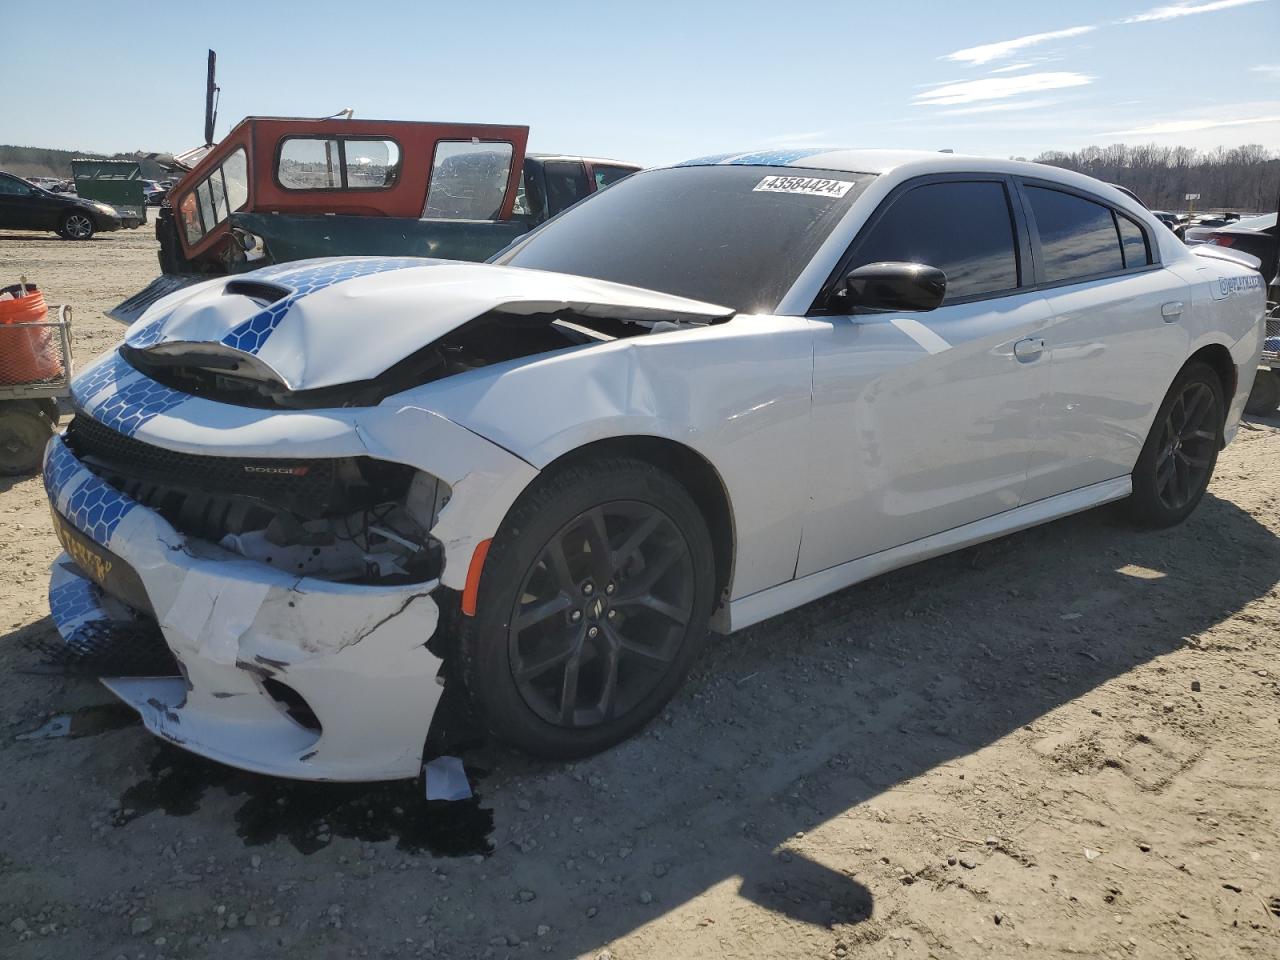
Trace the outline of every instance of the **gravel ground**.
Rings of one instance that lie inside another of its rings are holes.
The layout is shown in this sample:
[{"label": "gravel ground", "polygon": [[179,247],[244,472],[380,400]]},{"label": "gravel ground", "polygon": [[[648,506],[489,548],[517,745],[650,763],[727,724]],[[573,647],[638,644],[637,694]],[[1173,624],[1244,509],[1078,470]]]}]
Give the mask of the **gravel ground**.
[{"label": "gravel ground", "polygon": [[[44,600],[48,565],[57,552],[38,478],[0,483],[0,824],[0,957],[310,957],[1028,957],[1273,958],[1280,955],[1280,568],[1280,428],[1279,421],[1245,424],[1197,513],[1177,530],[1137,534],[1106,508],[882,577],[710,645],[683,691],[644,735],[586,763],[538,763],[486,742],[459,744],[478,797],[459,804],[426,803],[419,784],[330,786],[289,783],[233,771],[160,745],[93,681],[36,675],[30,644],[53,635]],[[149,280],[157,267],[148,228],[77,244],[33,234],[0,233],[0,274],[37,280],[50,301],[75,304],[80,363],[113,344],[121,329],[100,312]],[[57,715],[73,716],[70,737],[18,740]]]}]

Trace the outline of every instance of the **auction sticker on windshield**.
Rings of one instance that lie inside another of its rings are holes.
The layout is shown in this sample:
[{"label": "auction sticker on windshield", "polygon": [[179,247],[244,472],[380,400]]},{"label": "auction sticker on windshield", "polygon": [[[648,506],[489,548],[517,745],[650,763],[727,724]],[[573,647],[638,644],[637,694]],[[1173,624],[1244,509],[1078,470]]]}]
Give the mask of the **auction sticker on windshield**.
[{"label": "auction sticker on windshield", "polygon": [[803,194],[836,198],[843,197],[853,185],[852,182],[832,179],[805,177],[772,175],[765,177],[753,188],[753,192],[775,192]]}]

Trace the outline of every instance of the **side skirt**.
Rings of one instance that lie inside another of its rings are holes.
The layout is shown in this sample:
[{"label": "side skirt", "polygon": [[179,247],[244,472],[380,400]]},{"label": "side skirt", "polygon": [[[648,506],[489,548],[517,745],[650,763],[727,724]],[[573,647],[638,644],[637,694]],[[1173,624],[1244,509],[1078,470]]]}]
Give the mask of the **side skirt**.
[{"label": "side skirt", "polygon": [[981,542],[993,539],[1129,496],[1132,491],[1131,477],[1126,475],[1018,507],[999,514],[805,576],[735,600],[713,622],[713,629],[726,633],[747,627],[849,586],[896,569]]}]

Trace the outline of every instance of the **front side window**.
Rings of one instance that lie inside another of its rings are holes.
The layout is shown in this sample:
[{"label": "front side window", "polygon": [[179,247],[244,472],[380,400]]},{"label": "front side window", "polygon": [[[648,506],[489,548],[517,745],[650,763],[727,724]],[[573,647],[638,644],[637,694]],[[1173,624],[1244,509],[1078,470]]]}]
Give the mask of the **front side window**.
[{"label": "front side window", "polygon": [[1004,183],[992,181],[943,181],[915,187],[893,201],[884,213],[855,243],[849,269],[875,262],[892,261],[921,263],[941,269],[947,278],[945,302],[1000,293],[1019,287],[1019,273],[1012,213]]},{"label": "front side window", "polygon": [[248,202],[249,184],[247,166],[247,155],[243,149],[236,149],[221,166],[230,210],[234,212],[244,208]]},{"label": "front side window", "polygon": [[36,191],[29,185],[20,181],[15,178],[0,175],[0,195],[17,196],[30,196],[34,195]]},{"label": "front side window", "polygon": [[628,177],[538,228],[494,262],[622,283],[726,306],[744,313],[771,313],[862,191],[875,179],[872,175],[828,170],[732,165],[662,168]]},{"label": "front side window", "polygon": [[507,188],[513,156],[513,145],[507,142],[439,141],[436,146],[424,217],[442,219],[493,220],[498,217]]},{"label": "front side window", "polygon": [[1119,235],[1111,208],[1075,195],[1043,187],[1028,186],[1026,190],[1039,235],[1044,281],[1054,283],[1123,271],[1125,264]]},{"label": "front side window", "polygon": [[276,175],[281,188],[296,190],[385,189],[395,184],[399,175],[401,156],[399,146],[391,140],[342,137],[289,137],[282,141],[277,159]]}]

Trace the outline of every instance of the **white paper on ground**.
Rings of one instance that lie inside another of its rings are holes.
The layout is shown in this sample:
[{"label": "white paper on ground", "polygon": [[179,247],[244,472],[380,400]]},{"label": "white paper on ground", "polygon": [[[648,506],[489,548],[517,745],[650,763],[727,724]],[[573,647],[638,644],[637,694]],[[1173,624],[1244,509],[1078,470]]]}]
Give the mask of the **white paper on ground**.
[{"label": "white paper on ground", "polygon": [[440,756],[428,762],[425,766],[425,781],[426,799],[454,801],[470,798],[472,793],[462,762],[459,758],[451,756]]}]

